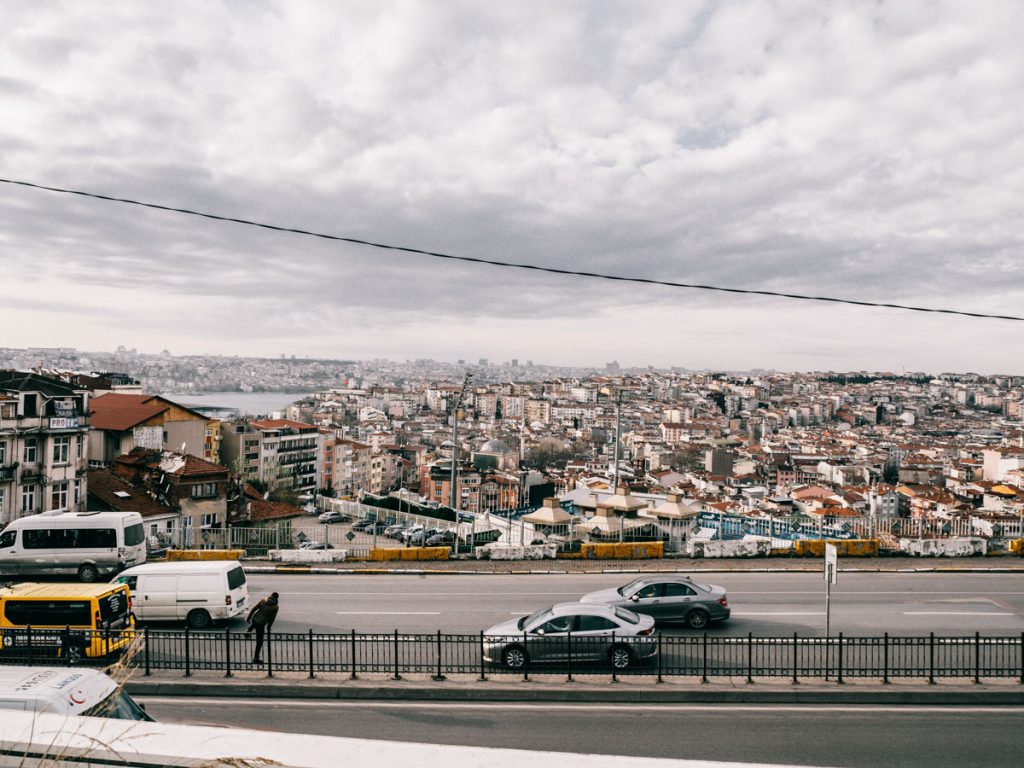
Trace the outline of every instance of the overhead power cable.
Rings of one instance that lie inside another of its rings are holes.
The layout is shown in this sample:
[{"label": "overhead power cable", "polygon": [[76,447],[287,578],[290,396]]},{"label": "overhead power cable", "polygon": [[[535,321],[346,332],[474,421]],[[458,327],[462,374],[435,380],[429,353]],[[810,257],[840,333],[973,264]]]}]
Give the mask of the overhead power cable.
[{"label": "overhead power cable", "polygon": [[834,303],[873,308],[887,308],[909,311],[1024,322],[1024,317],[890,303],[754,289],[679,282],[632,276],[609,274],[469,256],[462,256],[335,235],[234,217],[83,191],[50,186],[19,180],[0,178],[2,183],[46,191],[136,206],[282,232],[455,261],[554,274],[667,287],[772,297],[796,300]]}]

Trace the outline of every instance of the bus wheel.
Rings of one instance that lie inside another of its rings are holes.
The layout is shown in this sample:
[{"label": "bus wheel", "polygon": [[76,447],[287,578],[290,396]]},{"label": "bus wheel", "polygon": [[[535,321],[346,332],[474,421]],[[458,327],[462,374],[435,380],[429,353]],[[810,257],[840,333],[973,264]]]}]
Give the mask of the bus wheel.
[{"label": "bus wheel", "polygon": [[99,576],[98,570],[94,565],[88,564],[82,564],[78,570],[78,580],[84,583],[92,583],[97,581]]}]

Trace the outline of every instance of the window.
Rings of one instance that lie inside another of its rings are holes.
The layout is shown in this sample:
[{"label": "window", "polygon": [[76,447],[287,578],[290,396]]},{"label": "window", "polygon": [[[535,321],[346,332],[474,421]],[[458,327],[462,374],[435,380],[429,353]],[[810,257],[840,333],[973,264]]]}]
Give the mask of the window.
[{"label": "window", "polygon": [[57,529],[34,529],[25,530],[23,534],[23,545],[25,549],[96,549],[113,548],[117,546],[115,529],[83,529],[59,528]]},{"label": "window", "polygon": [[6,464],[7,449],[7,445],[6,441],[0,441],[0,467]]},{"label": "window", "polygon": [[656,598],[661,596],[661,584],[650,584],[642,587],[636,594],[637,597],[641,599],[649,599]]},{"label": "window", "polygon": [[217,517],[216,513],[211,513],[207,514],[203,514],[200,521],[201,527],[215,527],[217,524]]},{"label": "window", "polygon": [[51,495],[51,509],[65,509],[68,505],[68,488],[69,484],[66,480],[53,485]]},{"label": "window", "polygon": [[76,459],[82,459],[84,449],[85,437],[80,435],[76,439],[75,443],[76,447]]},{"label": "window", "polygon": [[[228,586],[230,590],[238,589],[246,584],[246,578],[243,569],[240,567],[235,567],[228,572],[227,576]],[[2,543],[2,538],[0,538],[0,543]]]},{"label": "window", "polygon": [[17,530],[9,530],[0,535],[0,548],[14,547],[16,543]]},{"label": "window", "polygon": [[73,504],[77,507],[81,500],[81,480],[77,479],[73,483]]},{"label": "window", "polygon": [[65,464],[69,463],[70,445],[71,437],[68,435],[62,435],[53,437],[53,464]]},{"label": "window", "polygon": [[665,597],[690,596],[697,594],[692,588],[684,584],[672,583],[667,583],[664,585],[665,589]]},{"label": "window", "polygon": [[0,486],[0,517],[2,517],[5,508],[6,494],[6,489]]},{"label": "window", "polygon": [[136,546],[143,543],[145,537],[144,528],[142,523],[137,523],[127,526],[124,530],[124,542],[125,546]]},{"label": "window", "polygon": [[22,487],[22,513],[31,513],[36,511],[36,501],[35,486],[30,485]]},{"label": "window", "polygon": [[217,483],[199,483],[191,486],[191,498],[204,498],[215,497],[217,494]]},{"label": "window", "polygon": [[67,601],[46,601],[8,600],[4,607],[4,616],[7,621],[16,626],[38,625],[61,626],[91,626],[91,617],[89,603],[81,600]]},{"label": "window", "polygon": [[589,615],[582,615],[578,617],[578,631],[584,632],[589,631],[607,631],[616,629],[618,625],[606,617]]},{"label": "window", "polygon": [[34,464],[37,460],[37,439],[34,437],[26,437],[24,441],[24,446],[23,461],[27,464]]},{"label": "window", "polygon": [[535,631],[546,634],[559,633],[564,633],[570,631],[573,617],[569,616],[565,616],[552,619],[544,624]]}]

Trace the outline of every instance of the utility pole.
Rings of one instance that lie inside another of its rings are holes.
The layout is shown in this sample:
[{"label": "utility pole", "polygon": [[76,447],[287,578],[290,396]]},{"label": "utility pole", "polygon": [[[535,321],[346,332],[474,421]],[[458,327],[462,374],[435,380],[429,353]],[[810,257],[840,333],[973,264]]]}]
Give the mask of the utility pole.
[{"label": "utility pole", "polygon": [[457,473],[458,447],[458,413],[464,399],[467,388],[472,378],[472,372],[467,371],[461,388],[459,394],[452,407],[452,420],[453,424],[452,443],[453,443],[452,452],[450,482],[450,506],[452,510],[457,512],[457,493],[456,489]]},{"label": "utility pole", "polygon": [[621,409],[622,391],[620,386],[616,393],[616,427],[614,451],[613,489],[613,494],[618,493],[619,477],[620,444],[621,434]]}]

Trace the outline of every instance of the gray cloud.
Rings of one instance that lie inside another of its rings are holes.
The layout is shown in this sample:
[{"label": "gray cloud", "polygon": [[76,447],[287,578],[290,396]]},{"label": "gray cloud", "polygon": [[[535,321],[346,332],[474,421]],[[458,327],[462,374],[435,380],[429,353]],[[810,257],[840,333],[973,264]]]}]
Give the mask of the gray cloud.
[{"label": "gray cloud", "polygon": [[[40,5],[8,3],[0,57],[2,175],[430,250],[663,279],[1017,314],[1023,294],[1020,265],[1024,106],[1016,96],[1024,64],[1015,35],[1022,13],[1012,4],[915,3],[778,5],[762,2],[692,5],[519,3],[499,8],[471,3],[225,3]],[[552,360],[573,353],[634,363],[687,364],[771,365],[764,352],[775,348],[780,365],[814,367],[823,349],[847,351],[859,368],[912,353],[933,368],[1006,366],[996,349],[1018,333],[1013,324],[959,320],[956,334],[993,341],[991,358],[944,344],[953,320],[928,318],[936,331],[894,336],[891,315],[854,311],[857,321],[830,326],[835,308],[580,280],[466,265],[5,187],[0,190],[0,245],[13,281],[0,282],[0,318],[8,345],[30,345],[44,332],[84,347],[88,338],[122,343],[105,318],[86,313],[70,328],[64,308],[90,304],[87,294],[118,290],[151,299],[138,308],[188,306],[172,321],[180,349],[246,353],[260,338],[306,350],[337,348],[337,327],[358,329],[351,349],[379,348],[397,356],[513,357]],[[779,349],[769,329],[797,324],[823,335],[800,349]],[[139,348],[161,347],[161,317],[135,323]],[[33,328],[22,323],[25,285],[41,286]],[[666,353],[665,335],[684,330],[687,348]],[[443,344],[417,335],[430,323],[447,335]],[[739,335],[723,345],[722,323]]]}]

